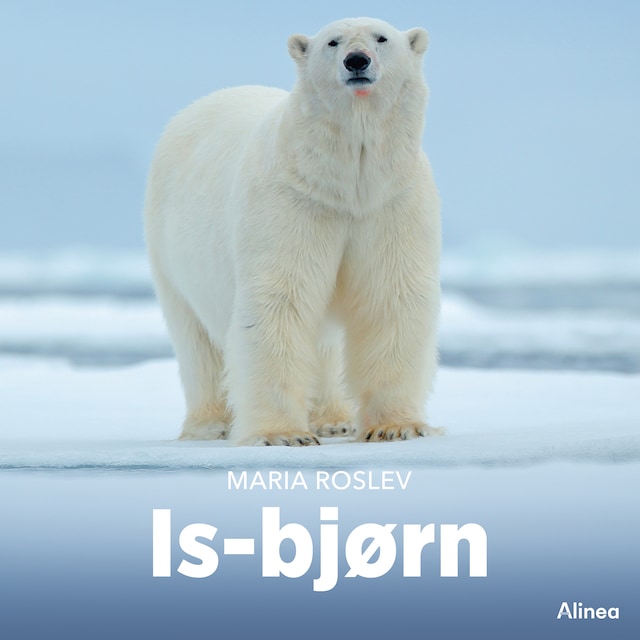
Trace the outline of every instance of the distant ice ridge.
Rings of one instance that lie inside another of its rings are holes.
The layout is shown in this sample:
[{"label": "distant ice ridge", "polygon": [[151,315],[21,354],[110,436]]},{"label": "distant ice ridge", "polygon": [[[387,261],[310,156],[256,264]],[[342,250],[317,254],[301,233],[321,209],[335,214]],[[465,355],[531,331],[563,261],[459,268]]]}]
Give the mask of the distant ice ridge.
[{"label": "distant ice ridge", "polygon": [[118,296],[152,296],[150,271],[146,257],[142,250],[102,250],[90,248],[71,248],[35,254],[26,252],[0,254],[0,295],[35,295],[54,294],[91,295],[108,294]]},{"label": "distant ice ridge", "polygon": [[[474,251],[457,255],[445,254],[443,269],[443,306],[440,329],[441,363],[452,366],[493,368],[565,369],[640,372],[640,252],[607,254],[599,252],[531,254],[532,253]],[[0,255],[0,354],[64,357],[78,364],[127,364],[171,355],[172,350],[159,309],[153,297],[149,268],[143,250],[117,251],[71,250],[43,255]]]},{"label": "distant ice ridge", "polygon": [[[510,247],[476,248],[465,251],[445,251],[442,262],[442,285],[449,287],[501,287],[512,285],[527,287],[537,285],[598,285],[615,283],[640,285],[640,246],[637,250],[615,251],[592,250],[546,251],[541,252]],[[28,252],[0,254],[0,295],[12,293],[110,293],[116,295],[151,294],[150,272],[143,250],[106,250],[71,248],[37,254]]]},{"label": "distant ice ridge", "polygon": [[[590,369],[640,373],[640,322],[637,317],[610,311],[504,309],[480,305],[463,296],[444,293],[440,328],[441,361],[446,365],[500,368]],[[159,307],[153,299],[118,299],[99,297],[58,297],[0,298],[0,354],[65,357],[79,364],[117,365],[170,356],[172,350]]]},{"label": "distant ice ridge", "polygon": [[448,286],[563,285],[597,285],[613,283],[640,285],[640,245],[637,249],[615,250],[585,249],[557,250],[535,250],[513,246],[487,247],[471,247],[466,251],[445,252],[442,263],[443,281]]}]

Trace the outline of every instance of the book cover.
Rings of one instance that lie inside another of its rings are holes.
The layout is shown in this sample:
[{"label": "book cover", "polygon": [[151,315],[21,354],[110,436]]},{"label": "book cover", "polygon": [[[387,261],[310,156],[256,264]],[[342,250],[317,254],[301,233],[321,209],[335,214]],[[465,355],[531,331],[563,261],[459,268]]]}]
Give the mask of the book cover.
[{"label": "book cover", "polygon": [[[640,44],[634,31],[640,12],[635,2],[541,3],[525,7],[506,2],[350,3],[295,6],[284,3],[141,2],[110,5],[37,1],[3,6],[4,113],[0,121],[0,518],[0,636],[13,639],[142,637],[321,638],[369,637],[631,639],[640,633],[637,597],[640,457],[640,231],[637,191]],[[420,26],[430,33],[422,70],[430,93],[421,145],[429,156],[442,207],[441,306],[438,333],[439,366],[425,414],[445,435],[394,442],[360,442],[348,434],[320,438],[321,446],[239,446],[227,440],[177,440],[186,409],[177,363],[154,288],[143,240],[142,210],[147,173],[164,126],[179,110],[215,89],[256,84],[292,89],[297,73],[286,46],[291,33],[311,36],[333,20],[360,15],[378,17],[404,32]]]}]

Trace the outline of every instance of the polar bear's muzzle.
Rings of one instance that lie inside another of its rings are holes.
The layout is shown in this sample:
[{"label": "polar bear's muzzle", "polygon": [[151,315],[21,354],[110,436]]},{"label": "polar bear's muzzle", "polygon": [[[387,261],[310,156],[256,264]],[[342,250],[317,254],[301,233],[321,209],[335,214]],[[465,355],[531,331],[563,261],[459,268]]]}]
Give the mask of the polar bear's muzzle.
[{"label": "polar bear's muzzle", "polygon": [[375,74],[371,65],[373,59],[363,51],[352,51],[347,54],[343,61],[343,64],[348,74],[345,79],[346,85],[367,85],[375,82]]}]

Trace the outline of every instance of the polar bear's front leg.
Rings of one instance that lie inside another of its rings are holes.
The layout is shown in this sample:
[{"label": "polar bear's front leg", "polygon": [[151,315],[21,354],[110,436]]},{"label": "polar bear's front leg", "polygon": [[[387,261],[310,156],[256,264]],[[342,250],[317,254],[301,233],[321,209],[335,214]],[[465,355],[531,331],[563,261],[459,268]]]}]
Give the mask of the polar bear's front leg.
[{"label": "polar bear's front leg", "polygon": [[437,329],[440,304],[440,290],[438,278],[439,229],[419,210],[404,209],[399,201],[397,208],[364,229],[353,245],[345,275],[346,360],[349,386],[359,402],[358,438],[365,441],[400,440],[430,435],[440,435],[442,431],[429,426],[425,417],[425,403],[436,373],[437,361]]},{"label": "polar bear's front leg", "polygon": [[[437,360],[435,312],[429,310],[427,304],[402,304],[397,296],[392,304],[388,304],[384,312],[385,322],[381,325],[378,320],[381,316],[375,312],[359,318],[351,327],[348,337],[350,379],[357,389],[360,402],[358,439],[369,442],[403,440],[424,436],[440,435],[444,432],[427,424],[424,405],[435,373]],[[437,293],[434,289],[431,293],[431,304],[437,309]]]},{"label": "polar bear's front leg", "polygon": [[235,416],[232,436],[239,444],[300,446],[320,444],[308,426],[308,401],[315,361],[314,343],[316,338],[315,328],[318,324],[294,291],[252,291],[252,302],[246,301],[235,310],[229,335],[227,359],[229,398]]},{"label": "polar bear's front leg", "polygon": [[234,307],[227,343],[226,358],[229,400],[234,416],[232,438],[241,444],[302,446],[320,443],[309,427],[310,398],[317,362],[317,348],[319,332],[333,291],[340,255],[339,245],[331,242],[331,235],[316,228],[322,221],[296,220],[294,215],[291,228],[286,225],[279,233],[269,234],[269,246],[265,246],[255,238],[248,238],[259,246],[238,270]]}]

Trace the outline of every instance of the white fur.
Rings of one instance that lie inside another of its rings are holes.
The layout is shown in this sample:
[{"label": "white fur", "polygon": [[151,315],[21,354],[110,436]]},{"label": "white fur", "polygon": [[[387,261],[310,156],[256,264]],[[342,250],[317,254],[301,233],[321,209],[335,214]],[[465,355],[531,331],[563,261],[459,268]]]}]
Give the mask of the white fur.
[{"label": "white fur", "polygon": [[[427,159],[420,146],[427,92],[420,66],[428,35],[420,28],[401,33],[382,21],[361,18],[332,23],[313,37],[291,36],[288,48],[298,67],[298,80],[292,92],[253,86],[222,90],[196,102],[172,119],[160,141],[150,174],[145,210],[146,240],[157,290],[178,359],[187,406],[182,438],[231,438],[245,444],[314,444],[315,436],[340,435],[351,431],[351,403],[343,392],[342,350],[346,387],[358,410],[356,426],[362,440],[406,438],[438,432],[426,425],[423,409],[437,367],[436,330],[439,302],[440,225],[438,199]],[[364,51],[371,59],[367,96],[346,83],[344,57],[352,51]]]}]

